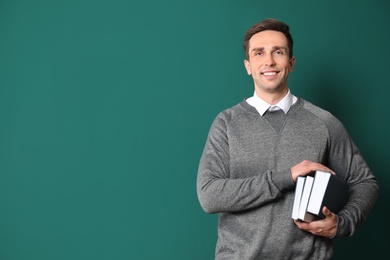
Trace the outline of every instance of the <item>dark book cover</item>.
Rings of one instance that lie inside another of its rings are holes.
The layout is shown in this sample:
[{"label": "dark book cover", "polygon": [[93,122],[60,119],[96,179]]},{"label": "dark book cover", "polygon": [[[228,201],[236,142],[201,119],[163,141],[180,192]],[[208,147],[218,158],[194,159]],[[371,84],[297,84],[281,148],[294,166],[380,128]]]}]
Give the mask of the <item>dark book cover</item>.
[{"label": "dark book cover", "polygon": [[347,200],[348,196],[348,192],[349,188],[347,183],[331,173],[320,171],[316,171],[312,190],[310,196],[309,205],[308,203],[307,211],[312,214],[319,216],[321,218],[325,217],[321,209],[325,206],[332,212],[336,214],[343,208]]}]

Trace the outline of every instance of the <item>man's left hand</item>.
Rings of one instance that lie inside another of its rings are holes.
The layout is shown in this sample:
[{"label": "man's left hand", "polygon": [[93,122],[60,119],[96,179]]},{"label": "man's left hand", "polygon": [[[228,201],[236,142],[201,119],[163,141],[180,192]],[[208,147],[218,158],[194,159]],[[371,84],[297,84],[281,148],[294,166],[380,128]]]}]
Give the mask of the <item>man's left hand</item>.
[{"label": "man's left hand", "polygon": [[325,207],[324,206],[322,211],[325,216],[325,218],[321,220],[315,221],[309,223],[300,221],[298,220],[294,220],[295,224],[302,230],[306,231],[318,236],[321,236],[329,238],[333,238],[335,235],[337,230],[338,216]]}]

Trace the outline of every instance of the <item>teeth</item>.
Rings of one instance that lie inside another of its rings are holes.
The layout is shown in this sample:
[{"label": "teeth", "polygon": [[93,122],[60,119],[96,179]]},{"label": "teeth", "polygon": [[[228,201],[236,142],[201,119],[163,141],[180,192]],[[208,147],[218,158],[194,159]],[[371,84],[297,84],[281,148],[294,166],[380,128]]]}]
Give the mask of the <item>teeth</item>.
[{"label": "teeth", "polygon": [[264,72],[263,75],[267,76],[271,76],[276,74],[276,72]]}]

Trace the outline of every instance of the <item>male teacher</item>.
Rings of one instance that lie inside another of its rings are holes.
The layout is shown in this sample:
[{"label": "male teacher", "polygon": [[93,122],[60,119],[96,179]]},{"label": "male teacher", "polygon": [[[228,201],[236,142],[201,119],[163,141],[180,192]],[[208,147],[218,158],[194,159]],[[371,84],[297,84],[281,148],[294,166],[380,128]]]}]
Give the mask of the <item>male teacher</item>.
[{"label": "male teacher", "polygon": [[[216,260],[280,259],[330,259],[333,253],[332,238],[352,236],[360,225],[365,221],[377,198],[379,189],[376,179],[343,125],[335,116],[301,98],[294,96],[288,86],[288,76],[294,69],[293,40],[287,24],[274,19],[267,19],[249,28],[244,37],[244,45],[246,56],[244,63],[247,73],[252,76],[254,84],[254,94],[236,105],[219,113],[212,124],[199,165],[197,181],[197,191],[201,206],[208,213],[218,213],[218,238],[215,255]],[[349,195],[346,206],[336,215],[325,207],[322,210],[326,218],[309,223],[292,220],[291,215],[293,203],[295,183],[298,176],[305,176],[317,170],[332,172],[349,184]]]}]

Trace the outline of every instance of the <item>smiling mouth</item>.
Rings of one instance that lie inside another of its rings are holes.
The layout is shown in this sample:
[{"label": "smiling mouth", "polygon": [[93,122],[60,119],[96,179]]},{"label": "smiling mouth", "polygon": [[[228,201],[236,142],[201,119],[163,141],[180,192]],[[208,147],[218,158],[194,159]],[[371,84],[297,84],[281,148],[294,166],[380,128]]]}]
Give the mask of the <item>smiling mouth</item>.
[{"label": "smiling mouth", "polygon": [[280,71],[265,71],[260,73],[266,78],[269,79],[273,79],[277,77],[278,77],[278,75]]},{"label": "smiling mouth", "polygon": [[263,72],[262,74],[265,76],[273,76],[277,74],[277,72]]}]

